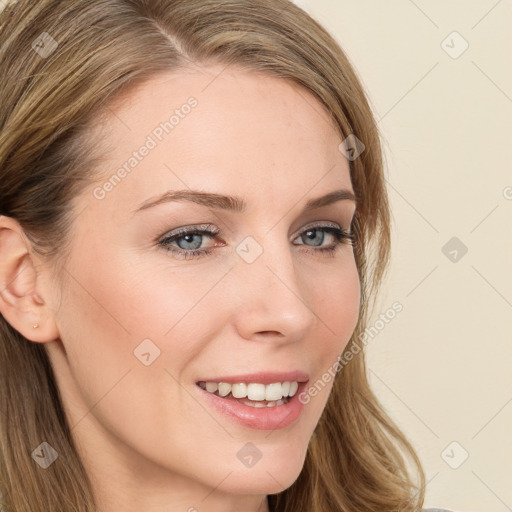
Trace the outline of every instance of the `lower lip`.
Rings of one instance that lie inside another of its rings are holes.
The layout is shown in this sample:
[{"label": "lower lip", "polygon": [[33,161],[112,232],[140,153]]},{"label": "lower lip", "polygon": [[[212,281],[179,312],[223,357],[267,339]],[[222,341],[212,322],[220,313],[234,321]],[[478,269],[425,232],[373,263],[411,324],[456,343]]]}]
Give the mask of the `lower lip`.
[{"label": "lower lip", "polygon": [[307,383],[299,383],[298,389],[294,396],[285,404],[272,407],[257,408],[249,406],[239,402],[223,398],[209,392],[196,385],[197,388],[207,402],[216,410],[224,414],[239,424],[246,427],[259,430],[274,430],[287,427],[298,419],[303,409],[303,404],[298,398],[300,393],[304,388]]}]

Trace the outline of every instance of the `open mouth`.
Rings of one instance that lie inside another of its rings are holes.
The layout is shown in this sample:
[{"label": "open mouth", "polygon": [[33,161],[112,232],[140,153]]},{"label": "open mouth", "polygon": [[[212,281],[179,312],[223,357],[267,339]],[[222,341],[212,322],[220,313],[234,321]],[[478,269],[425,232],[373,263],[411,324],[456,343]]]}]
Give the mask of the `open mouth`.
[{"label": "open mouth", "polygon": [[290,400],[297,392],[300,383],[294,381],[278,382],[265,385],[260,383],[236,383],[234,384],[222,382],[209,382],[199,381],[197,385],[208,392],[226,400],[235,401],[251,407],[259,408],[270,407],[276,407],[287,404]]}]

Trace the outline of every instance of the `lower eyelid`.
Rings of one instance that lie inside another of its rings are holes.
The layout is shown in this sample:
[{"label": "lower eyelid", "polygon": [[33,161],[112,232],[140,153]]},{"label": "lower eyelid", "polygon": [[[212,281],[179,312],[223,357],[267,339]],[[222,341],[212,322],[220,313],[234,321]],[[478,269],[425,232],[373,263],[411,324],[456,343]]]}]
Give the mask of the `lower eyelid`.
[{"label": "lower eyelid", "polygon": [[[216,248],[225,246],[225,243],[212,245],[203,249],[183,249],[170,244],[188,235],[200,235],[205,238],[213,240],[220,234],[220,230],[213,231],[199,230],[194,231],[186,231],[182,233],[176,233],[172,235],[161,238],[158,243],[163,249],[169,252],[183,255],[187,254],[191,257],[198,257],[210,254]],[[305,234],[307,231],[316,230],[322,231],[327,234],[332,236],[335,240],[330,246],[309,246],[304,243],[297,244],[305,247],[307,252],[319,252],[333,250],[339,246],[347,243],[347,239],[350,243],[349,231],[344,230],[342,227],[335,225],[316,225],[308,226],[298,233],[292,241],[293,241]]]},{"label": "lower eyelid", "polygon": [[[208,232],[191,232],[193,231],[181,234],[174,234],[174,235],[165,237],[160,240],[160,243],[169,242],[175,242],[180,239],[188,235],[199,235],[203,237],[208,239],[213,240],[221,233],[219,232],[214,233]],[[319,227],[312,227],[304,229],[295,236],[292,241],[297,239],[308,231],[316,230],[321,231],[336,237],[336,234],[340,234],[344,230],[339,230],[339,228],[328,226],[323,226]]]}]

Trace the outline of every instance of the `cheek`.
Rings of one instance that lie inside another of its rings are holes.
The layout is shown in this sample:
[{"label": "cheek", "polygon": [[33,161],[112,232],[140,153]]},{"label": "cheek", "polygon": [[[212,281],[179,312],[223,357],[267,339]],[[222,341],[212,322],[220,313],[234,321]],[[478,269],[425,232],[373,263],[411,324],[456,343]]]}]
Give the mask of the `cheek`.
[{"label": "cheek", "polygon": [[315,286],[311,287],[312,307],[318,319],[318,329],[325,332],[325,336],[313,336],[316,342],[320,342],[318,350],[332,362],[341,352],[348,342],[357,324],[360,308],[361,291],[358,271],[353,255],[347,255],[340,265],[332,267],[318,278]]},{"label": "cheek", "polygon": [[[71,416],[71,425],[77,425],[77,432],[86,437],[101,424],[101,432],[108,432],[112,438],[121,440],[149,459],[180,472],[186,472],[192,453],[197,461],[202,460],[200,451],[220,452],[212,458],[221,460],[225,453],[213,441],[208,451],[190,430],[192,425],[212,423],[211,419],[200,405],[190,398],[186,370],[208,341],[216,337],[211,328],[214,317],[220,323],[224,322],[216,305],[221,294],[218,290],[210,296],[208,292],[221,277],[222,273],[193,279],[183,273],[174,275],[167,269],[133,267],[128,275],[126,266],[109,260],[88,268],[71,270],[76,280],[72,279],[63,297],[61,336],[64,341],[70,373],[69,382],[60,381],[68,398],[67,403]],[[88,447],[90,458],[108,448],[92,440]]]},{"label": "cheek", "polygon": [[359,276],[354,257],[343,262],[339,267],[331,269],[329,274],[318,280],[318,285],[313,288],[312,308],[318,317],[317,330],[309,339],[309,350],[312,367],[311,377],[306,390],[302,393],[300,398],[313,418],[319,419],[332,389],[338,368],[337,361],[347,345],[356,327],[359,318],[361,291]]}]

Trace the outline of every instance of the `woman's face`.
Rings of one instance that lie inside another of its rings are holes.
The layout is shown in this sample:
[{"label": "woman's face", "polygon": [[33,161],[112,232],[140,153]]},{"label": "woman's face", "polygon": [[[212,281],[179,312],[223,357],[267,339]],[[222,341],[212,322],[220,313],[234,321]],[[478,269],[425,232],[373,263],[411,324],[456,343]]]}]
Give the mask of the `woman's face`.
[{"label": "woman's face", "polygon": [[[125,501],[125,510],[151,510],[173,503],[187,510],[229,510],[229,499],[245,507],[292,485],[303,467],[307,447],[332,387],[332,380],[325,384],[325,377],[348,342],[359,316],[360,285],[352,247],[347,239],[336,240],[336,229],[349,231],[356,203],[343,195],[307,209],[308,202],[341,190],[353,192],[347,158],[337,149],[342,140],[319,101],[305,90],[280,79],[238,69],[212,66],[201,71],[190,70],[162,75],[136,90],[101,129],[110,148],[98,181],[76,199],[71,256],[67,264],[61,295],[54,302],[60,339],[46,344],[77,445],[106,508]],[[220,381],[243,384],[232,388],[223,384],[222,391],[248,392],[252,406],[208,392],[197,383],[206,382],[212,391]],[[286,394],[288,387],[264,384],[303,381],[291,401],[268,408],[260,393],[271,398]],[[319,381],[326,387],[303,405],[298,394]],[[150,204],[167,193],[169,199]]]}]

